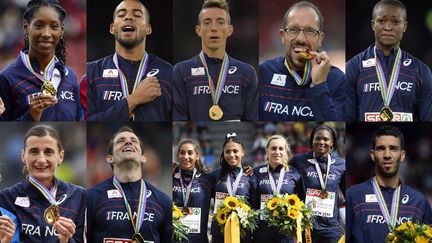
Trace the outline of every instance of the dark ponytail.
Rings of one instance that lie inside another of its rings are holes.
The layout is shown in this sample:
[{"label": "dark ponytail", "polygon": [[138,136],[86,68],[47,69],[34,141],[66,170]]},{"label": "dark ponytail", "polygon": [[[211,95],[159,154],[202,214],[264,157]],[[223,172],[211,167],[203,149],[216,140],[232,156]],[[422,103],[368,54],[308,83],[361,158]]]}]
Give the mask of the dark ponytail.
[{"label": "dark ponytail", "polygon": [[225,181],[230,171],[230,167],[228,163],[225,159],[224,154],[224,148],[227,143],[232,142],[240,144],[243,150],[244,150],[244,145],[242,141],[238,139],[237,134],[234,132],[226,134],[224,143],[222,147],[222,152],[220,158],[221,173],[219,177],[219,181]]}]

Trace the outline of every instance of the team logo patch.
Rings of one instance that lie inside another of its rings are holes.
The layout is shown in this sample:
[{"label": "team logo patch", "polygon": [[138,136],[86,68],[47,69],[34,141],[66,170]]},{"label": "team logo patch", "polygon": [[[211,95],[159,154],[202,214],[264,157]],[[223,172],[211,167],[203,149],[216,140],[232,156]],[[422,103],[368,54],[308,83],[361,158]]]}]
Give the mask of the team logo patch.
[{"label": "team logo patch", "polygon": [[205,75],[205,71],[204,67],[201,67],[197,68],[191,68],[191,75],[194,76],[198,76]]},{"label": "team logo patch", "polygon": [[406,59],[403,63],[404,66],[409,66],[411,64],[412,60],[413,59]]},{"label": "team logo patch", "polygon": [[370,58],[372,59],[362,60],[362,67],[365,68],[372,67],[376,65],[376,60],[374,58]]},{"label": "team logo patch", "polygon": [[237,71],[237,67],[233,66],[228,70],[228,74],[232,74],[236,72]]},{"label": "team logo patch", "polygon": [[402,204],[406,204],[409,200],[409,195],[407,194],[405,194],[402,199],[402,201],[401,199]]},{"label": "team logo patch", "polygon": [[286,77],[286,75],[278,74],[273,74],[273,77],[271,83],[272,85],[281,86],[285,86],[286,80],[287,75]]},{"label": "team logo patch", "polygon": [[118,70],[116,69],[105,69],[104,68],[102,77],[107,78],[114,78],[118,77]]},{"label": "team logo patch", "polygon": [[149,72],[148,72],[146,76],[148,77],[152,77],[159,73],[159,69],[153,69]]},{"label": "team logo patch", "polygon": [[378,202],[376,197],[375,194],[366,194],[365,197],[365,202],[368,203],[373,203]]},{"label": "team logo patch", "polygon": [[26,208],[30,206],[30,202],[28,197],[16,197],[15,204],[16,205],[23,207],[27,207]]},{"label": "team logo patch", "polygon": [[267,167],[263,167],[259,169],[259,173],[267,173]]},{"label": "team logo patch", "polygon": [[59,205],[65,201],[67,197],[67,194],[63,194],[57,202],[58,206]]},{"label": "team logo patch", "polygon": [[108,190],[107,193],[108,198],[122,198],[122,196],[120,192],[116,189],[112,189],[114,190]]}]

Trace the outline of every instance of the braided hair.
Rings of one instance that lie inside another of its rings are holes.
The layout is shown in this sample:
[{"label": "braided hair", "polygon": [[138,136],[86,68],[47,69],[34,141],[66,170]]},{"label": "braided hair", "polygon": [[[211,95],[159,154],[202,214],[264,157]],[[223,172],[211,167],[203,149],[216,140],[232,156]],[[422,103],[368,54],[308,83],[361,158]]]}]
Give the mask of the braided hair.
[{"label": "braided hair", "polygon": [[[34,17],[36,11],[43,7],[49,7],[55,9],[59,15],[59,18],[62,25],[64,20],[66,16],[66,12],[57,0],[31,0],[28,4],[23,16],[24,20],[28,23],[30,23]],[[66,58],[67,54],[66,50],[67,46],[65,40],[62,36],[59,40],[55,50],[55,55],[62,63],[66,63]],[[29,42],[27,34],[24,39],[24,50],[29,50]]]}]

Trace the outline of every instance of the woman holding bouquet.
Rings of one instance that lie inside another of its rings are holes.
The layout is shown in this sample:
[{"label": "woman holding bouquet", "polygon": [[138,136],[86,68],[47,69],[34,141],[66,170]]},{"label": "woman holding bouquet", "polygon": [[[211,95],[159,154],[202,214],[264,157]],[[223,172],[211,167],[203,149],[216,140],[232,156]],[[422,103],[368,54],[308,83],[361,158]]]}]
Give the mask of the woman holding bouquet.
[{"label": "woman holding bouquet", "polygon": [[[237,211],[241,227],[243,232],[241,239],[241,243],[251,242],[249,230],[244,228],[244,225],[248,224],[249,229],[256,227],[255,223],[249,218],[250,214],[248,214],[248,219],[243,218],[241,214],[248,211],[250,212],[250,207],[243,203],[250,204],[254,186],[253,185],[253,177],[244,175],[242,164],[242,160],[244,156],[244,144],[240,141],[235,133],[227,133],[223,146],[223,151],[221,155],[220,162],[221,167],[212,172],[212,175],[215,181],[215,190],[214,194],[215,202],[215,208],[214,212],[217,218],[212,221],[211,230],[212,242],[217,243],[223,243],[227,233],[227,226],[223,234],[221,228],[230,220],[228,215],[220,208],[220,206],[234,204],[233,208],[241,207],[243,209]],[[233,202],[224,201],[225,198],[234,198]],[[225,240],[226,242],[230,240]]]},{"label": "woman holding bouquet", "polygon": [[297,190],[307,206],[312,207],[312,213],[314,217],[312,236],[313,242],[337,242],[341,238],[342,232],[339,222],[339,203],[340,183],[344,183],[343,178],[345,171],[345,160],[332,153],[337,149],[337,140],[336,131],[331,127],[324,125],[319,125],[313,129],[312,133],[309,140],[309,145],[314,151],[294,156],[289,163],[301,173],[301,181]]},{"label": "woman holding bouquet", "polygon": [[188,232],[188,243],[208,243],[207,230],[207,224],[208,220],[211,196],[211,192],[213,189],[213,181],[209,174],[206,174],[201,159],[201,150],[197,141],[190,139],[185,139],[180,141],[177,152],[177,156],[179,163],[178,167],[174,169],[173,180],[173,200],[182,212],[185,217],[182,219],[182,223],[189,227]]},{"label": "woman holding bouquet", "polygon": [[[288,161],[291,157],[291,150],[289,145],[283,136],[279,135],[272,135],[269,139],[266,146],[266,160],[268,164],[259,166],[254,169],[254,179],[257,186],[256,192],[253,199],[254,203],[254,207],[264,210],[267,206],[267,202],[271,199],[273,195],[294,194],[295,192],[295,183],[300,181],[300,175],[296,169],[288,167]],[[253,235],[253,241],[256,242],[273,242],[271,243],[281,242],[285,243],[294,241],[291,237],[279,233],[277,227],[269,227],[267,222],[261,214],[258,228]]]}]

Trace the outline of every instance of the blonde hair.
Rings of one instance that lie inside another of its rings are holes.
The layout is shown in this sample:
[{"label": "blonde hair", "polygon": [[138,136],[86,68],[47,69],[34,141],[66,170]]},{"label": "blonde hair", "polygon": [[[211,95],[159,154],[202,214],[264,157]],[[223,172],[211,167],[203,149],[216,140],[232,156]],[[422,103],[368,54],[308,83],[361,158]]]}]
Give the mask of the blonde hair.
[{"label": "blonde hair", "polygon": [[270,161],[269,159],[269,155],[268,151],[270,143],[272,140],[279,139],[283,141],[284,143],[284,147],[286,151],[282,164],[287,171],[288,167],[288,162],[291,157],[292,157],[292,153],[291,148],[287,141],[283,136],[279,135],[272,135],[268,140],[266,146],[266,154],[265,159],[267,162],[268,164]]}]

